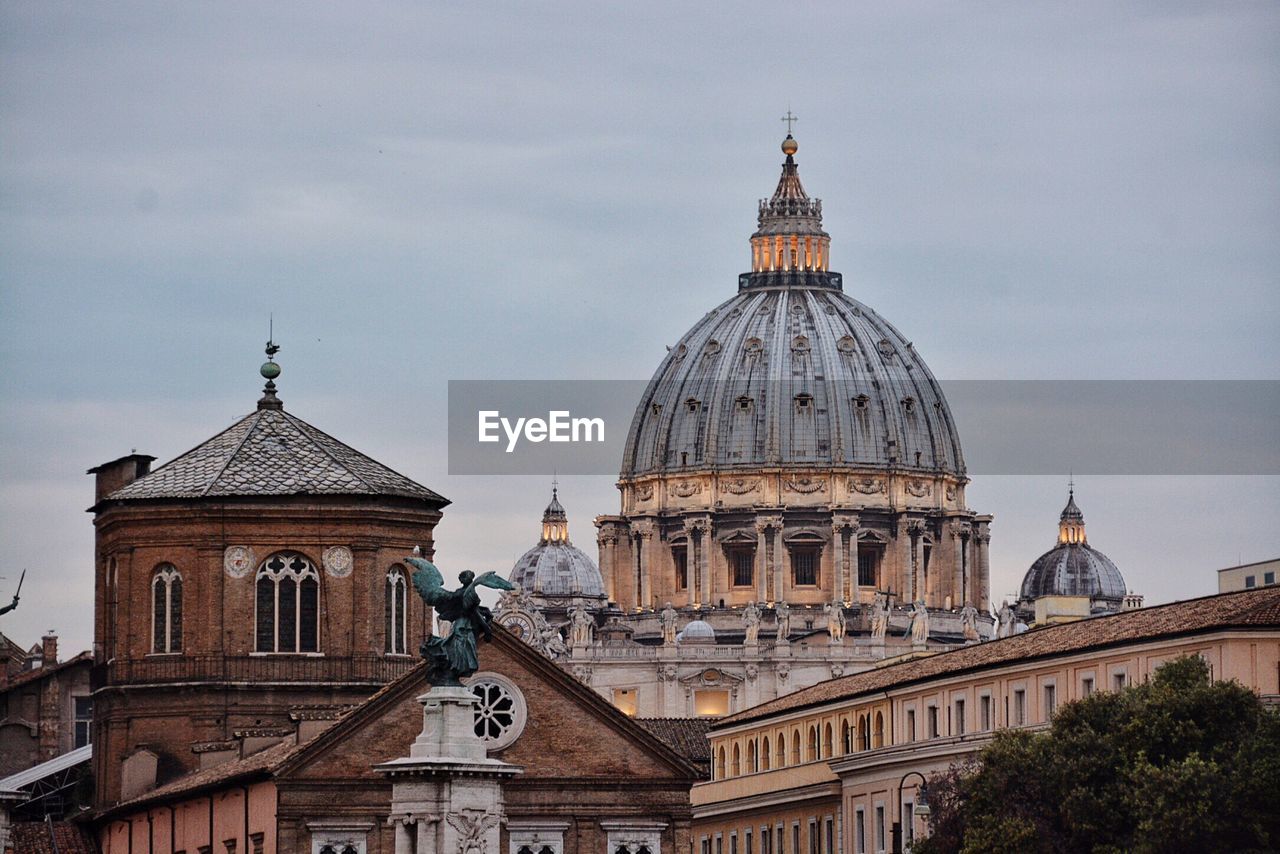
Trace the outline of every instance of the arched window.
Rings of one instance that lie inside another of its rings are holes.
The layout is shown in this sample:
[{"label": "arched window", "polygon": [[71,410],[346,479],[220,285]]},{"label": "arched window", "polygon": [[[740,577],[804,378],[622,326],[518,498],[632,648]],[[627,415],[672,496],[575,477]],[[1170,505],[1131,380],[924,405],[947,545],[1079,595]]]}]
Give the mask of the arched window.
[{"label": "arched window", "polygon": [[717,758],[716,771],[715,775],[717,779],[724,779],[726,775],[726,755],[724,747],[720,746],[718,750]]},{"label": "arched window", "polygon": [[853,749],[852,742],[852,730],[848,720],[843,720],[841,727],[841,737],[842,753],[847,754],[852,753]]},{"label": "arched window", "polygon": [[741,772],[740,750],[739,745],[735,743],[732,750],[732,776],[739,776]]},{"label": "arched window", "polygon": [[748,773],[756,773],[759,769],[757,759],[757,755],[756,742],[753,740],[748,742],[747,753],[747,769]]},{"label": "arched window", "polygon": [[767,735],[763,737],[762,746],[760,753],[762,770],[766,771],[770,770],[772,761],[770,739]]},{"label": "arched window", "polygon": [[391,567],[386,577],[385,604],[385,652],[389,654],[406,654],[407,617],[406,598],[407,585],[405,569],[402,565],[396,564]]},{"label": "arched window", "polygon": [[801,739],[799,729],[794,729],[792,735],[792,759],[791,764],[796,765],[800,764],[801,760]]},{"label": "arched window", "polygon": [[319,575],[313,563],[300,553],[282,552],[271,556],[261,566],[256,577],[256,651],[272,653],[313,653],[318,651],[318,621]]},{"label": "arched window", "polygon": [[781,768],[786,767],[786,737],[785,732],[778,732],[776,735],[776,759],[775,763],[776,767]]},{"label": "arched window", "polygon": [[859,750],[869,750],[871,746],[871,741],[869,715],[860,715],[858,721],[858,734]]},{"label": "arched window", "polygon": [[818,733],[817,726],[809,726],[807,752],[806,757],[807,761],[814,761],[818,758]]},{"label": "arched window", "polygon": [[878,748],[884,746],[884,720],[882,712],[877,711],[875,716],[874,739],[874,746]]},{"label": "arched window", "polygon": [[831,724],[827,723],[824,728],[823,753],[823,758],[831,758],[833,751],[833,730]]},{"label": "arched window", "polygon": [[178,653],[182,651],[182,621],[183,587],[181,575],[172,564],[165,563],[158,566],[153,576],[152,587],[152,653]]}]

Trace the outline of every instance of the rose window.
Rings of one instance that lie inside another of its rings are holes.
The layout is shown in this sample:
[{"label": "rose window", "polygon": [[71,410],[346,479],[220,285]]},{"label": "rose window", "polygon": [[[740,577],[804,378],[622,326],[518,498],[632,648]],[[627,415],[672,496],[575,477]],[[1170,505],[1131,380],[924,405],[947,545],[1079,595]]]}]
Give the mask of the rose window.
[{"label": "rose window", "polygon": [[513,743],[522,732],[526,719],[526,711],[524,699],[518,688],[508,679],[497,674],[479,672],[468,681],[468,686],[477,699],[475,710],[475,732],[490,751],[503,749]]}]

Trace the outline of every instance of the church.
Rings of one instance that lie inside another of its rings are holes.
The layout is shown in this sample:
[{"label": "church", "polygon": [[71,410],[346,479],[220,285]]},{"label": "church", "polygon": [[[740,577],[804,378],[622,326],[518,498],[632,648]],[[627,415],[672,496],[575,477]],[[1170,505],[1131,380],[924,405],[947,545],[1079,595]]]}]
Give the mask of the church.
[{"label": "church", "polygon": [[[789,133],[778,188],[759,206],[749,272],[740,275],[736,293],[697,322],[663,360],[635,410],[619,478],[621,512],[594,519],[598,562],[572,543],[570,517],[554,484],[533,547],[515,562],[476,671],[444,701],[417,651],[440,628],[416,591],[406,557],[435,555],[434,530],[449,501],[287,411],[277,392],[277,345],[268,343],[263,392],[252,412],[162,467],[136,452],[89,470],[95,479],[94,831],[103,852],[381,854],[500,850],[509,854],[669,854],[707,848],[737,805],[708,805],[706,793],[741,795],[732,780],[784,747],[726,760],[723,749],[753,708],[786,709],[787,699],[931,659],[981,657],[998,629],[990,613],[990,516],[968,509],[961,442],[941,388],[910,341],[871,308],[845,294],[841,274],[833,272],[820,202],[804,192]],[[1086,598],[1091,612],[1114,610],[1119,573],[1084,541],[1083,515],[1063,512],[1059,545],[1029,573],[1018,615],[1046,596]],[[900,742],[900,723],[879,711],[840,736],[873,749]],[[831,757],[830,734],[809,745],[806,762]],[[1064,588],[1083,560],[1096,569],[1090,579]]]},{"label": "church", "polygon": [[868,669],[888,657],[941,650],[990,637],[990,516],[967,508],[967,475],[958,431],[941,387],[910,340],[871,308],[846,293],[843,276],[831,270],[830,237],[823,229],[821,200],[809,197],[799,177],[796,139],[788,133],[779,180],[772,196],[759,202],[756,231],[750,236],[750,271],[739,275],[735,294],[700,318],[660,363],[634,411],[619,475],[620,512],[595,518],[598,565],[568,540],[568,516],[555,494],[545,512],[541,538],[509,574],[521,593],[504,598],[499,619],[631,715],[678,717],[728,714],[831,678]]}]

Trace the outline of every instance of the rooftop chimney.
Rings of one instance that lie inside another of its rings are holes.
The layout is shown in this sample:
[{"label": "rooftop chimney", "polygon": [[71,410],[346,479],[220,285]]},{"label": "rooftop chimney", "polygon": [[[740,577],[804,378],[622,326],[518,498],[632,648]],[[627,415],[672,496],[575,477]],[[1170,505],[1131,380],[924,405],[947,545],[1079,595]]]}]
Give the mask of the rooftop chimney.
[{"label": "rooftop chimney", "polygon": [[49,667],[57,664],[58,641],[58,637],[51,628],[42,639],[42,667]]},{"label": "rooftop chimney", "polygon": [[87,473],[96,475],[95,484],[95,506],[111,493],[148,474],[154,456],[132,453],[131,454],[89,469]]}]

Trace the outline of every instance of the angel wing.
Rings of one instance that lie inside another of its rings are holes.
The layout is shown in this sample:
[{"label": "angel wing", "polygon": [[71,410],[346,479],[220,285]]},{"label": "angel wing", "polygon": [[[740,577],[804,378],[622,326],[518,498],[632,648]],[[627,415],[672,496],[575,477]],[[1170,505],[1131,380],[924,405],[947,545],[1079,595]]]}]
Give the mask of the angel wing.
[{"label": "angel wing", "polygon": [[439,570],[430,562],[424,559],[416,557],[409,557],[405,560],[417,569],[412,576],[413,585],[427,605],[436,605],[447,592],[443,585],[443,577]]},{"label": "angel wing", "polygon": [[483,586],[501,590],[514,590],[515,586],[510,582],[503,578],[493,571],[488,571],[476,577],[470,586],[473,588],[477,586]]}]

